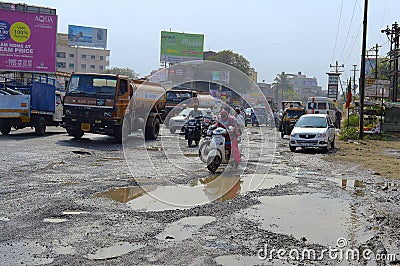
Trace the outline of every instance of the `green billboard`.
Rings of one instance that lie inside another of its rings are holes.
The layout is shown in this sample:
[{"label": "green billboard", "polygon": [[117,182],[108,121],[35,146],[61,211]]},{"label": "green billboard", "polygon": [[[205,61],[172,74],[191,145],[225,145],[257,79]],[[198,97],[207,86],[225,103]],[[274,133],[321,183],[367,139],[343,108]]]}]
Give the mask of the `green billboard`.
[{"label": "green billboard", "polygon": [[185,61],[198,60],[202,60],[203,58],[204,34],[195,34],[161,31],[161,42],[160,61],[162,62],[177,63]]}]

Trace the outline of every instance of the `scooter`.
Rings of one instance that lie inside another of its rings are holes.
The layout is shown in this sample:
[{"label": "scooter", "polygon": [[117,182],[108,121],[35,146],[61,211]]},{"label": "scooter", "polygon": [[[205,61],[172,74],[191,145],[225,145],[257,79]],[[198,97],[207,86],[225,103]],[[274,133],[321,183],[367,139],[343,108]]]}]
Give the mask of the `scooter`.
[{"label": "scooter", "polygon": [[[226,149],[225,146],[226,145],[225,136],[228,132],[225,128],[218,127],[212,131],[212,135],[207,158],[207,167],[210,172],[215,173],[221,165],[225,165],[232,164],[233,169],[237,169],[238,165],[237,161],[232,158],[231,161],[231,149]],[[241,154],[241,145],[239,142],[239,151]],[[234,128],[230,127],[227,129],[230,131]]]},{"label": "scooter", "polygon": [[201,138],[202,130],[202,122],[201,117],[195,117],[197,118],[192,118],[187,121],[183,127],[183,131],[185,132],[185,138],[188,142],[188,146],[191,147],[194,140],[196,147],[199,143]]}]

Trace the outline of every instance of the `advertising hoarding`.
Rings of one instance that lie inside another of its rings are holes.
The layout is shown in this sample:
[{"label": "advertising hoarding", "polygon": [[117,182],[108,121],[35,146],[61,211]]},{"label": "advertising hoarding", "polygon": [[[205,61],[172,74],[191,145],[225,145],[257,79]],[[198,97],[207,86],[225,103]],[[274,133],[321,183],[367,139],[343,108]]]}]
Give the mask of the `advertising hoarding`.
[{"label": "advertising hoarding", "polygon": [[107,30],[102,28],[98,28],[88,27],[83,26],[69,25],[68,28],[68,45],[73,46],[77,46],[94,47],[107,49]]},{"label": "advertising hoarding", "polygon": [[55,15],[22,12],[6,10],[0,10],[0,69],[7,71],[21,71],[45,73],[54,73],[56,70],[56,45],[57,23],[57,16]]},{"label": "advertising hoarding", "polygon": [[338,94],[339,78],[340,74],[338,73],[327,73],[328,75],[328,98],[331,98],[337,100],[338,98]]},{"label": "advertising hoarding", "polygon": [[186,61],[199,60],[203,60],[204,34],[193,34],[173,32],[161,31],[161,42],[160,61],[162,62],[177,63]]}]

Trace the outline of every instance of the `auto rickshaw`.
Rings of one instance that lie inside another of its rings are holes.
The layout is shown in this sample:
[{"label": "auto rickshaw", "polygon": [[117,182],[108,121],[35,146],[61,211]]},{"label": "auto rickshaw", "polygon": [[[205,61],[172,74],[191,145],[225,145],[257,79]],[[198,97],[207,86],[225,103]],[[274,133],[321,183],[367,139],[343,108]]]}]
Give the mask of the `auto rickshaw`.
[{"label": "auto rickshaw", "polygon": [[285,108],[284,111],[279,128],[280,133],[281,131],[281,135],[282,139],[285,135],[290,135],[292,130],[294,127],[298,119],[304,114],[305,114],[305,109],[302,107],[301,102],[295,101],[284,101],[286,102],[282,102],[282,106]]}]

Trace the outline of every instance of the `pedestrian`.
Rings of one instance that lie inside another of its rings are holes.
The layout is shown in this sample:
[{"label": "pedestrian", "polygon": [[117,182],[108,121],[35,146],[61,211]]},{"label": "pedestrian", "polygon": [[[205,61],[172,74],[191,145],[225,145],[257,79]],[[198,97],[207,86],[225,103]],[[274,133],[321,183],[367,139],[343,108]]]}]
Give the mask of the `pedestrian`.
[{"label": "pedestrian", "polygon": [[341,124],[342,114],[338,108],[337,107],[335,112],[336,124],[336,128],[340,128],[339,129],[341,128]]}]

